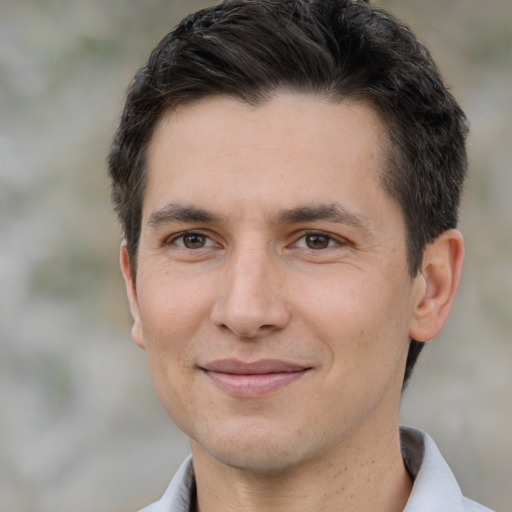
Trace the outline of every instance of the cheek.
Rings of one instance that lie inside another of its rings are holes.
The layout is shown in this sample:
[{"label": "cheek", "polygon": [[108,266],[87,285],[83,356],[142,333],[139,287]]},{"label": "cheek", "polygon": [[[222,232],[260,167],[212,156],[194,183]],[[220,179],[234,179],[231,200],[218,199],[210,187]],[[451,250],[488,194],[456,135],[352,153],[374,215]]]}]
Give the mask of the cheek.
[{"label": "cheek", "polygon": [[206,291],[200,287],[195,287],[189,280],[185,283],[177,279],[159,275],[152,279],[146,279],[139,291],[139,307],[141,324],[150,374],[156,389],[175,388],[174,383],[187,378],[187,373],[193,367],[197,344],[201,338],[200,331],[208,320],[209,303]]},{"label": "cheek", "polygon": [[141,316],[148,370],[156,393],[163,407],[169,416],[181,428],[183,421],[183,411],[188,411],[192,402],[191,391],[193,387],[194,356],[195,352],[194,345],[195,333],[198,323],[184,301],[175,301],[162,298],[141,311]]},{"label": "cheek", "polygon": [[146,277],[139,289],[139,306],[142,325],[146,343],[155,343],[159,341],[168,344],[180,343],[181,338],[195,331],[201,324],[203,320],[208,314],[211,293],[208,288],[192,279],[186,279],[164,273],[157,273]]},{"label": "cheek", "polygon": [[311,280],[306,280],[297,287],[295,295],[300,304],[303,319],[308,319],[309,327],[315,331],[328,347],[333,357],[339,359],[347,369],[374,364],[384,364],[391,359],[394,364],[401,359],[404,346],[408,346],[408,330],[407,313],[409,306],[405,291],[404,281],[400,284],[393,280],[378,279],[373,276],[362,276],[356,272],[339,272],[338,278],[317,282],[311,287]]},{"label": "cheek", "polygon": [[339,334],[343,332],[345,338],[349,335],[354,335],[360,338],[361,334],[369,328],[375,314],[380,313],[374,309],[378,302],[368,284],[370,280],[366,281],[356,276],[353,277],[347,272],[337,274],[334,272],[322,279],[311,279],[308,275],[299,281],[298,280],[294,292],[296,306],[303,311],[302,318],[308,318],[320,328],[324,328],[328,332]]}]

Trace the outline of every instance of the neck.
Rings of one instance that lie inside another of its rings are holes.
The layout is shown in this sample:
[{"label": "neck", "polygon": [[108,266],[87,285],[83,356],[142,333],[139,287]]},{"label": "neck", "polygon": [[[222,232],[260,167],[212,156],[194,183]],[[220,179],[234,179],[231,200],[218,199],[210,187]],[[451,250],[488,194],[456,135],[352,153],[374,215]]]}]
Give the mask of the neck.
[{"label": "neck", "polygon": [[230,467],[217,461],[192,441],[192,448],[197,485],[197,512],[227,512],[243,510],[247,512],[270,512],[288,510],[299,512],[309,512],[319,510],[362,512],[374,510],[381,512],[395,512],[404,509],[412,487],[412,483],[403,463],[400,448],[399,432],[397,426],[387,437],[380,432],[372,439],[367,439],[364,443],[347,440],[337,449],[323,457],[305,462],[299,466],[271,474],[254,472],[243,469]]}]

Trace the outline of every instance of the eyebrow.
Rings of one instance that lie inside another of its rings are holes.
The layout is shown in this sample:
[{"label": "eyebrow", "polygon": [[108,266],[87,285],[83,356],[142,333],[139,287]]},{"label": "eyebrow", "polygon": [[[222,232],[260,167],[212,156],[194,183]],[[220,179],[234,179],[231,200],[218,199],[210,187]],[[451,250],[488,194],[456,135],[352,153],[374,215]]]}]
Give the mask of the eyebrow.
[{"label": "eyebrow", "polygon": [[191,222],[214,223],[220,223],[222,218],[206,210],[198,207],[193,206],[170,203],[163,208],[152,213],[149,218],[147,224],[154,227],[175,222]]},{"label": "eyebrow", "polygon": [[[272,224],[289,224],[305,222],[325,221],[346,224],[361,229],[371,231],[373,224],[368,218],[350,211],[338,203],[329,203],[331,204],[303,205],[289,209],[284,209],[269,218]],[[170,203],[161,209],[152,213],[147,222],[148,226],[156,227],[160,225],[176,222],[185,222],[214,223],[219,224],[223,223],[224,217],[213,213],[200,207]]]},{"label": "eyebrow", "polygon": [[367,218],[350,211],[338,203],[329,203],[331,204],[309,205],[301,206],[279,212],[274,221],[276,223],[293,223],[323,221],[327,221],[346,224],[361,229],[369,230],[373,227],[373,223]]}]

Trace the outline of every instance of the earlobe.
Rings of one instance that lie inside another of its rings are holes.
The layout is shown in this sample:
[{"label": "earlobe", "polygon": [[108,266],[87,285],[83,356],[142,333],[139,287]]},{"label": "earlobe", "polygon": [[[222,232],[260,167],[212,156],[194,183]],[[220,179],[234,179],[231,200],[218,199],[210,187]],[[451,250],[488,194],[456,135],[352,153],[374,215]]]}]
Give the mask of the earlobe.
[{"label": "earlobe", "polygon": [[464,256],[464,246],[462,234],[457,229],[450,229],[442,234],[426,247],[424,252],[421,273],[417,276],[418,292],[413,317],[409,332],[410,338],[420,341],[428,341],[436,337],[440,332],[446,320],[458,288]]},{"label": "earlobe", "polygon": [[128,299],[133,322],[132,327],[132,338],[139,347],[145,349],[145,345],[143,337],[138,302],[136,283],[131,264],[128,249],[125,241],[123,241],[120,248],[120,263],[122,272],[125,282]]}]

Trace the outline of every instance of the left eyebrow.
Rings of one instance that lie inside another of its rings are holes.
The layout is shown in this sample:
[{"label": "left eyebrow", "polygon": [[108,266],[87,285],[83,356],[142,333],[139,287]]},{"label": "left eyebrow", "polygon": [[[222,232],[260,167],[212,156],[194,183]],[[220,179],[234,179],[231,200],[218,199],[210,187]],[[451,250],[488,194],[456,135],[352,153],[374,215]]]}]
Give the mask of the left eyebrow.
[{"label": "left eyebrow", "polygon": [[309,205],[305,205],[286,210],[280,211],[273,220],[276,224],[283,223],[298,223],[303,222],[326,221],[346,224],[361,229],[371,231],[373,227],[373,223],[367,218],[357,214],[345,208],[341,205],[337,203],[329,203],[331,204]]}]

